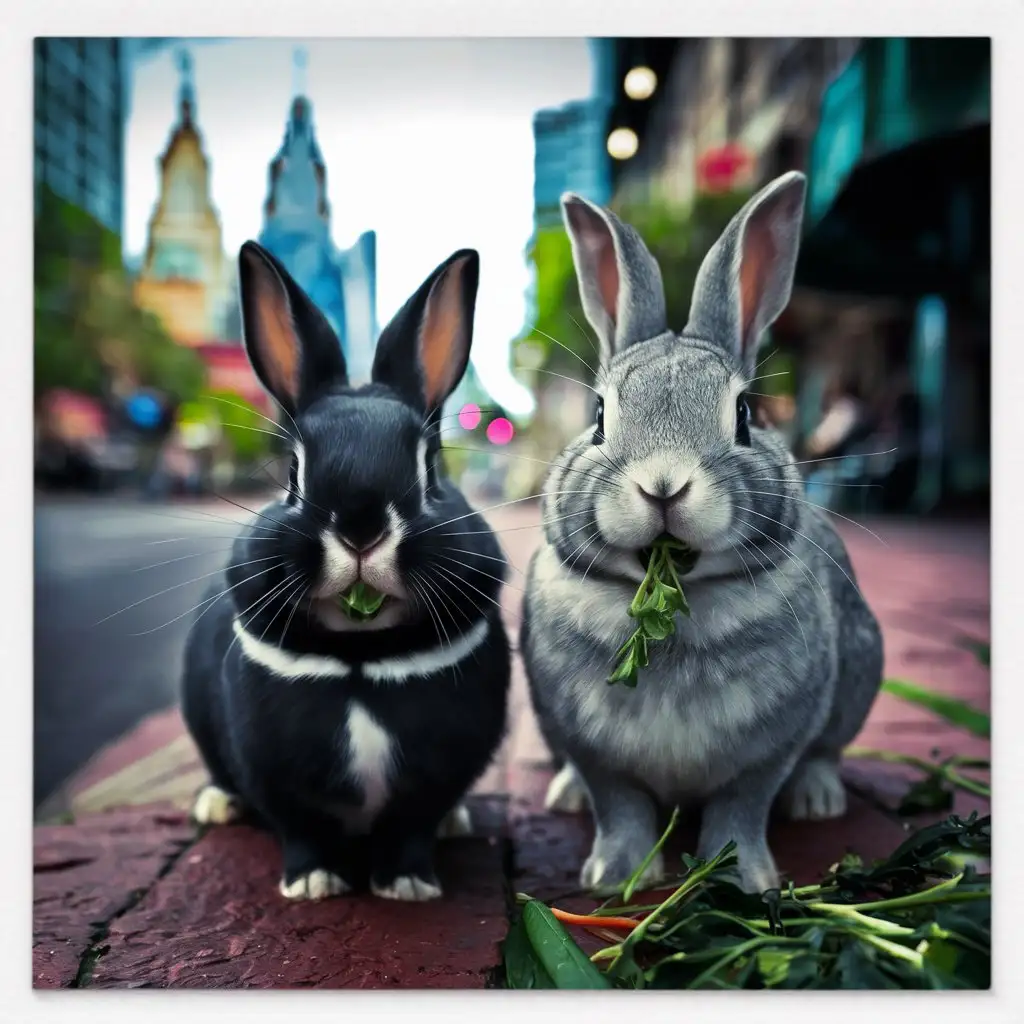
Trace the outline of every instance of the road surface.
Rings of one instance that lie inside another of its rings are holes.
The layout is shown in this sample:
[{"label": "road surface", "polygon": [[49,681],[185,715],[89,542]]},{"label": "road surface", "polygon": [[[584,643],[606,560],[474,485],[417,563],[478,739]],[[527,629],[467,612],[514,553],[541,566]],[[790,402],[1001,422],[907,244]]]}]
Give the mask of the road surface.
[{"label": "road surface", "polygon": [[[129,499],[39,497],[35,515],[35,579],[34,802],[37,806],[97,751],[150,713],[168,707],[177,700],[182,648],[194,606],[202,600],[209,578],[227,556],[231,541],[246,513],[222,500],[190,504],[148,504]],[[240,502],[258,507],[266,499],[240,498]]]}]

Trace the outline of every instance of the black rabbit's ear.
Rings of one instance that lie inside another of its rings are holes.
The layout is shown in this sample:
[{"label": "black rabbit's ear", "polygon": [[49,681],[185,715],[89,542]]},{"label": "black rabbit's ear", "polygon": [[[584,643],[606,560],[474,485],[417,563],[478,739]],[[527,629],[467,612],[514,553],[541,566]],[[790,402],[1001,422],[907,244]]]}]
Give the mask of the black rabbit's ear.
[{"label": "black rabbit's ear", "polygon": [[474,312],[479,278],[479,255],[474,250],[460,250],[443,262],[426,280],[381,332],[374,359],[372,380],[392,387],[411,405],[428,413],[439,409],[462,379],[468,363],[472,341]]},{"label": "black rabbit's ear", "polygon": [[245,242],[239,254],[240,293],[245,346],[254,371],[265,388],[291,415],[326,385],[346,383],[346,367],[339,340],[324,316],[278,261],[266,250],[254,242]]}]

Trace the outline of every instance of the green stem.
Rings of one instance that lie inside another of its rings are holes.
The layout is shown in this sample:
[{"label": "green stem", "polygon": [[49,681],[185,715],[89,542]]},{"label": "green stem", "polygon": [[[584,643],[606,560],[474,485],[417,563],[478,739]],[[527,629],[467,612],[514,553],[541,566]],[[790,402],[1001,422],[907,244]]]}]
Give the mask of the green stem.
[{"label": "green stem", "polygon": [[887,763],[902,764],[918,768],[929,774],[940,778],[961,789],[986,799],[991,799],[991,789],[989,785],[978,780],[972,779],[953,770],[947,765],[934,763],[919,757],[871,748],[861,747],[849,747],[844,752],[847,757],[877,760]]},{"label": "green stem", "polygon": [[871,933],[858,933],[864,941],[888,953],[895,958],[906,960],[920,969],[923,965],[923,959],[922,954]]},{"label": "green stem", "polygon": [[629,608],[629,615],[634,616],[638,613],[647,597],[650,586],[656,573],[657,558],[653,556],[649,559],[644,578]]}]

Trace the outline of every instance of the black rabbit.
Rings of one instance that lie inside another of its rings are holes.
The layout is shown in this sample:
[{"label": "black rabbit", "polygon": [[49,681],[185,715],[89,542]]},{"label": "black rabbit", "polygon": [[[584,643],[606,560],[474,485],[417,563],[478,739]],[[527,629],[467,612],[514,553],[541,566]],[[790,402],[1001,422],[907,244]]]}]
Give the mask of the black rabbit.
[{"label": "black rabbit", "polygon": [[[239,253],[240,288],[246,349],[258,378],[288,415],[284,426],[294,439],[290,486],[280,500],[262,509],[235,542],[229,564],[188,635],[182,711],[212,777],[197,797],[192,816],[202,824],[229,822],[246,813],[276,833],[284,851],[280,893],[289,898],[319,898],[368,884],[381,897],[419,901],[442,895],[433,864],[435,837],[444,827],[467,828],[461,798],[486,768],[503,737],[511,653],[497,604],[507,565],[495,536],[441,469],[439,436],[442,405],[463,377],[470,351],[480,261],[475,251],[459,250],[433,272],[381,333],[369,385],[350,387],[339,342],[326,320],[277,260],[251,241]],[[342,604],[358,582],[373,596],[360,612]]]}]

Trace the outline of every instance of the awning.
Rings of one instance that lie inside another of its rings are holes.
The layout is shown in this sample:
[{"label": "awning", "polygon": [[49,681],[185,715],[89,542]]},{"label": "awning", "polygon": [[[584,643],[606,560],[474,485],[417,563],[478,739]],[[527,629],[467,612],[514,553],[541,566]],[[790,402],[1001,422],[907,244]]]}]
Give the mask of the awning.
[{"label": "awning", "polygon": [[986,39],[880,39],[867,41],[823,96],[819,129],[812,145],[804,242],[796,279],[799,286],[864,294],[912,297],[934,291],[974,302],[986,301],[990,230],[990,42]]}]

